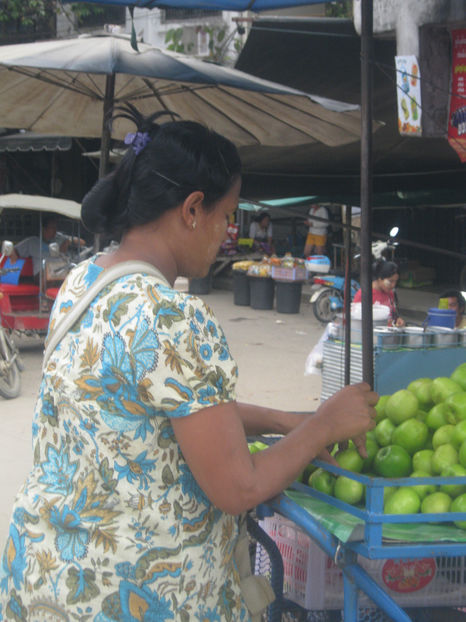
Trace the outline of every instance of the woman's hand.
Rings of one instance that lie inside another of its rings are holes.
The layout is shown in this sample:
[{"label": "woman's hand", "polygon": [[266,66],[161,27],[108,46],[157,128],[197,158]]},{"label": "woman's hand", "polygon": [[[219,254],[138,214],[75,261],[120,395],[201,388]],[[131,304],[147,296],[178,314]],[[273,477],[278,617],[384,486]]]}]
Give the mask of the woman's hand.
[{"label": "woman's hand", "polygon": [[316,417],[322,420],[322,425],[329,427],[329,443],[342,442],[352,438],[359,452],[363,457],[367,457],[365,446],[365,432],[375,427],[375,419],[376,413],[375,406],[378,400],[378,394],[370,389],[366,382],[345,387],[324,402],[316,412]]},{"label": "woman's hand", "polygon": [[285,418],[274,416],[276,426],[287,425],[292,429],[286,436],[265,450],[252,455],[248,451],[245,428],[256,429],[263,425],[264,412],[256,411],[254,406],[249,406],[250,412],[246,412],[245,406],[232,402],[221,404],[204,409],[185,417],[173,418],[171,422],[183,455],[198,483],[214,505],[226,512],[235,514],[251,508],[281,492],[294,481],[311,460],[318,456],[330,460],[326,448],[334,443],[352,438],[360,453],[365,457],[365,432],[375,426],[375,407],[378,397],[367,384],[362,383],[344,388],[321,405],[315,414]]}]

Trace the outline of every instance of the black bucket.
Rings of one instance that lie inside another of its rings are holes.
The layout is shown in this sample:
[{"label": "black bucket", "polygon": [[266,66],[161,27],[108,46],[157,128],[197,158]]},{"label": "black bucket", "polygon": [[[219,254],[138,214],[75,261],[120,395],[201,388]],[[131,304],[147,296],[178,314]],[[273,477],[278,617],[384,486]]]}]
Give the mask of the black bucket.
[{"label": "black bucket", "polygon": [[199,295],[210,294],[212,287],[212,274],[209,272],[208,276],[201,278],[194,278],[189,280],[189,293],[195,295]]},{"label": "black bucket", "polygon": [[257,277],[252,276],[248,277],[250,285],[250,306],[255,309],[265,310],[269,310],[273,309],[274,295],[275,283],[273,279],[269,277]]},{"label": "black bucket", "polygon": [[302,288],[302,282],[298,281],[276,281],[276,311],[282,313],[299,313],[300,309]]},{"label": "black bucket", "polygon": [[250,306],[250,286],[249,279],[246,273],[242,271],[237,270],[233,270],[233,282],[234,304],[241,306]]}]

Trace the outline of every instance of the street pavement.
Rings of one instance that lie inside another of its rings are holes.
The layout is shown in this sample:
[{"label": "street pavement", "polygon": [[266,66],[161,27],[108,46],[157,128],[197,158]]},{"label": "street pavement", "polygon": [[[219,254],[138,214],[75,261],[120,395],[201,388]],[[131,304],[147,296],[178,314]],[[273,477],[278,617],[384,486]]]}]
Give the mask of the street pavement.
[{"label": "street pavement", "polygon": [[[304,367],[307,356],[322,334],[324,328],[315,318],[307,297],[303,296],[299,314],[287,314],[234,305],[232,291],[215,289],[203,298],[213,309],[224,330],[232,353],[239,367],[239,377],[237,385],[237,400],[294,411],[314,411],[320,403],[321,379],[319,375],[304,376]],[[24,338],[18,341],[26,367],[22,375],[22,392],[18,398],[11,400],[0,399],[0,548],[5,537],[12,503],[32,464],[31,437],[31,420],[40,380],[43,342],[32,338]],[[399,290],[400,305],[406,318],[413,322],[422,323],[428,308],[437,304],[438,294],[413,290]],[[186,286],[182,283],[178,286],[182,289]]]}]

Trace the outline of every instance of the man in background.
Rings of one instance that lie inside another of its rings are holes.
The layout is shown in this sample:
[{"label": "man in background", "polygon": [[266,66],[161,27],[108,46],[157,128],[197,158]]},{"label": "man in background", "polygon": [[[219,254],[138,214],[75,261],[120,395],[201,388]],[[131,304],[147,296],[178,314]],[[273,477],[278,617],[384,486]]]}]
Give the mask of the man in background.
[{"label": "man in background", "polygon": [[327,208],[314,203],[310,208],[306,222],[309,227],[304,249],[304,257],[314,254],[319,255],[324,255],[326,250],[327,238],[327,231],[329,223],[329,217]]},{"label": "man in background", "polygon": [[448,305],[448,310],[454,310],[456,314],[455,328],[466,328],[466,319],[464,315],[466,301],[462,294],[459,290],[452,289],[446,291],[441,294],[440,299],[447,299]]}]

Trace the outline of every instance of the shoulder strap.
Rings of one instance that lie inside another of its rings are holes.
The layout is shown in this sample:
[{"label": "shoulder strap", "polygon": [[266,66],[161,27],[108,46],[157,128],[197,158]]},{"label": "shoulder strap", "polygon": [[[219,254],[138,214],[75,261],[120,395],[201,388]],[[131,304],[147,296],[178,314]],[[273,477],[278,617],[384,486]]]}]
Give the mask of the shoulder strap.
[{"label": "shoulder strap", "polygon": [[72,308],[54,328],[47,338],[43,362],[43,368],[44,370],[50,356],[66,333],[87,308],[101,290],[108,284],[122,276],[135,273],[146,273],[157,278],[164,284],[170,286],[168,282],[161,272],[151,264],[141,261],[125,261],[117,264],[103,271],[89,288],[79,299]]}]

